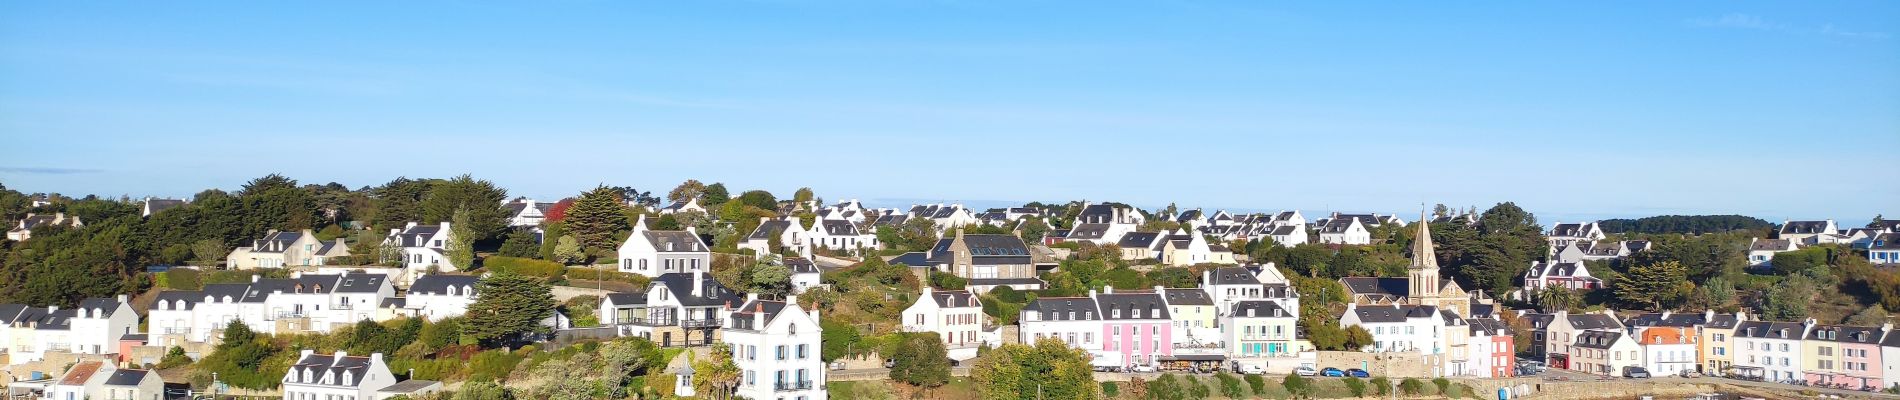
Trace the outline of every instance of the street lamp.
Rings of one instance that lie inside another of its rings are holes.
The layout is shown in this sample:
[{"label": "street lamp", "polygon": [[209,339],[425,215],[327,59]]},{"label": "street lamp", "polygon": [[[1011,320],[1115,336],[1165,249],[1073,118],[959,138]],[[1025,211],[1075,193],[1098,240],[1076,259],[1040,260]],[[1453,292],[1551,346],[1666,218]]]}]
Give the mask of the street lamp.
[{"label": "street lamp", "polygon": [[218,380],[218,372],[212,372],[213,380],[211,383],[211,389],[213,399],[217,396]]}]

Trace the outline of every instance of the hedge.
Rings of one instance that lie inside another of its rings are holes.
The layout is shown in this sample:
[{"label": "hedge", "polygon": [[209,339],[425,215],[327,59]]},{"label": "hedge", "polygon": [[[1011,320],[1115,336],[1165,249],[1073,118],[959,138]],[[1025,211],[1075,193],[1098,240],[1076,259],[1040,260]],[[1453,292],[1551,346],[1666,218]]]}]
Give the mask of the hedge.
[{"label": "hedge", "polygon": [[499,256],[485,258],[483,264],[485,269],[498,273],[508,273],[552,279],[560,277],[566,272],[566,267],[560,263],[551,261]]}]

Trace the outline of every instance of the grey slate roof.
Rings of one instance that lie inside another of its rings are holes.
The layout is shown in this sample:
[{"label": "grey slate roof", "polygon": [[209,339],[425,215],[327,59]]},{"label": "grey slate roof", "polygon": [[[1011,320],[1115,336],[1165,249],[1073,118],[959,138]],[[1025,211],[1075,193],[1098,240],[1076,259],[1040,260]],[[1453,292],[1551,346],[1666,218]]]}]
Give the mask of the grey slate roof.
[{"label": "grey slate roof", "polygon": [[646,230],[642,232],[648,241],[653,245],[657,252],[706,252],[707,248],[697,235],[686,231],[672,231]]},{"label": "grey slate roof", "polygon": [[932,298],[939,307],[980,307],[979,300],[967,290],[933,290]]},{"label": "grey slate roof", "polygon": [[1828,221],[1787,221],[1778,232],[1782,233],[1807,234],[1834,233],[1827,230]]},{"label": "grey slate roof", "polygon": [[429,238],[430,238],[440,231],[440,225],[425,225],[419,224],[416,226],[407,228],[399,233],[395,236],[397,245],[401,247],[425,247]]},{"label": "grey slate roof", "polygon": [[1245,268],[1241,267],[1223,267],[1217,269],[1210,274],[1213,281],[1211,284],[1216,285],[1238,285],[1261,284],[1257,275]]},{"label": "grey slate roof", "polygon": [[702,285],[702,296],[692,296],[693,280],[694,273],[667,273],[653,279],[654,283],[663,284],[682,305],[687,307],[724,306],[729,302],[734,303],[740,302],[743,297],[718,283],[711,274],[701,274],[701,279],[697,284]]},{"label": "grey slate roof", "polygon": [[1567,318],[1573,328],[1581,330],[1598,329],[1619,329],[1623,327],[1619,321],[1612,317],[1607,315],[1595,313],[1590,313],[1586,314],[1568,314]]},{"label": "grey slate roof", "polygon": [[86,298],[78,304],[78,309],[97,309],[102,310],[105,316],[109,317],[114,314],[120,304],[116,299],[102,298]]},{"label": "grey slate roof", "polygon": [[799,257],[789,257],[784,259],[784,263],[794,274],[803,273],[819,273],[821,272],[817,265],[811,260]]},{"label": "grey slate roof", "polygon": [[473,293],[462,293],[464,287],[472,290],[477,287],[480,277],[468,275],[457,275],[437,274],[435,275],[426,275],[416,280],[409,289],[409,294],[446,294],[446,289],[452,286],[457,288],[457,295],[469,295]]},{"label": "grey slate roof", "polygon": [[1070,239],[1085,240],[1092,240],[1104,238],[1109,228],[1109,224],[1095,223],[1086,223],[1074,226],[1065,237]]},{"label": "grey slate roof", "polygon": [[1197,288],[1167,288],[1163,290],[1168,304],[1171,305],[1192,305],[1209,306],[1214,305],[1212,298],[1204,291]]},{"label": "grey slate roof", "polygon": [[1586,227],[1590,224],[1582,223],[1570,223],[1566,224],[1557,224],[1553,226],[1550,236],[1577,237],[1583,236],[1586,232]]},{"label": "grey slate roof", "polygon": [[1805,340],[1812,340],[1844,343],[1867,344],[1878,344],[1882,338],[1882,332],[1879,327],[1868,327],[1837,325],[1816,325],[1808,333]]},{"label": "grey slate roof", "polygon": [[1869,247],[1872,250],[1900,250],[1900,233],[1882,233],[1874,238]]},{"label": "grey slate roof", "polygon": [[1606,349],[1610,348],[1618,341],[1622,339],[1623,335],[1620,331],[1585,331],[1577,334],[1575,341],[1575,345],[1579,347],[1602,349]]},{"label": "grey slate roof", "polygon": [[[300,359],[290,368],[295,371],[311,370],[313,379],[319,379],[325,373],[331,374],[332,382],[331,386],[355,387],[360,385],[367,372],[370,362],[369,357],[355,356],[337,357],[333,354],[311,354]],[[344,380],[343,372],[350,372],[350,380]]]},{"label": "grey slate roof", "polygon": [[108,386],[136,386],[145,379],[149,371],[138,369],[118,369],[107,380],[104,384]]},{"label": "grey slate roof", "polygon": [[1238,317],[1282,317],[1297,318],[1297,313],[1291,312],[1283,308],[1277,303],[1271,301],[1261,300],[1246,300],[1237,302],[1233,305],[1233,309],[1230,315]]},{"label": "grey slate roof", "polygon": [[1144,248],[1150,246],[1155,240],[1159,236],[1159,232],[1130,232],[1125,234],[1118,242],[1118,246],[1124,248]]},{"label": "grey slate roof", "polygon": [[1750,251],[1778,251],[1787,249],[1791,241],[1784,239],[1762,239],[1751,242]]},{"label": "grey slate roof", "polygon": [[334,291],[340,293],[374,293],[379,291],[386,281],[386,275],[376,274],[354,273],[340,275]]},{"label": "grey slate roof", "polygon": [[1466,320],[1471,336],[1497,336],[1502,329],[1502,335],[1511,335],[1513,334],[1508,326],[1502,322],[1495,319],[1487,318],[1470,318]]},{"label": "grey slate roof", "polygon": [[1095,300],[1087,297],[1069,297],[1067,298],[1039,298],[1027,305],[1023,310],[1043,313],[1043,321],[1089,320],[1101,320]]},{"label": "grey slate roof", "polygon": [[1356,294],[1381,294],[1397,296],[1405,296],[1409,294],[1409,278],[1350,277],[1340,279],[1350,292]]},{"label": "grey slate roof", "polygon": [[[763,320],[765,324],[770,324],[780,313],[786,307],[786,303],[779,301],[755,300],[745,304],[741,307],[731,313],[731,318],[749,320],[755,315],[763,315]],[[752,329],[758,329],[763,328],[763,326],[759,326]]]},{"label": "grey slate roof", "polygon": [[289,249],[294,243],[302,238],[301,232],[280,231],[268,234],[263,238],[253,241],[251,251],[262,253],[280,253]]},{"label": "grey slate roof", "polygon": [[1740,337],[1797,340],[1801,339],[1804,327],[1801,323],[1791,322],[1745,321],[1737,325],[1734,335]]},{"label": "grey slate roof", "polygon": [[846,220],[823,220],[819,222],[820,226],[827,234],[837,236],[855,236],[860,234],[855,225]]},{"label": "grey slate roof", "polygon": [[769,235],[782,232],[790,227],[790,222],[782,219],[773,219],[762,222],[748,237],[750,239],[764,240],[769,239]]},{"label": "grey slate roof", "polygon": [[412,379],[403,381],[378,390],[381,393],[396,393],[401,394],[412,393],[441,383],[440,382],[428,380],[416,380]]},{"label": "grey slate roof", "polygon": [[1436,306],[1422,305],[1394,305],[1370,306],[1358,306],[1353,310],[1361,322],[1368,323],[1386,323],[1403,322],[1409,318],[1431,318],[1439,315]]}]

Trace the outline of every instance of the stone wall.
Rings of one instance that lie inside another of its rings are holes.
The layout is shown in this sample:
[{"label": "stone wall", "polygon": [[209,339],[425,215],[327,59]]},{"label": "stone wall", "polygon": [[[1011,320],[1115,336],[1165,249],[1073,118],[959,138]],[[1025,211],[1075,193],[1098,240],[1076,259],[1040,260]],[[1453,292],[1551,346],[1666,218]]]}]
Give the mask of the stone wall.
[{"label": "stone wall", "polygon": [[1355,368],[1365,369],[1371,376],[1383,376],[1397,378],[1415,377],[1422,378],[1432,377],[1434,366],[1441,365],[1440,355],[1424,355],[1412,353],[1374,353],[1331,351],[1320,351],[1316,358],[1317,368],[1333,367],[1343,370]]}]

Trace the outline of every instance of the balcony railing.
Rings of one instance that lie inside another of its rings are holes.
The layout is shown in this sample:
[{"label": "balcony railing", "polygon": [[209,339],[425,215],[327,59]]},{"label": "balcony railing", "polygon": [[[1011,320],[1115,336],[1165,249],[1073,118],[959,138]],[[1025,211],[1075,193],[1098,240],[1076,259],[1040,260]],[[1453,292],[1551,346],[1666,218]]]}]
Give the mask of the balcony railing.
[{"label": "balcony railing", "polygon": [[190,332],[190,328],[172,327],[174,328],[164,328],[163,331],[164,334],[186,334]]},{"label": "balcony railing", "polygon": [[688,328],[716,328],[721,326],[721,321],[715,318],[713,319],[695,319],[681,320],[679,324],[681,327]]},{"label": "balcony railing", "polygon": [[775,391],[789,391],[808,390],[812,389],[812,381],[806,380],[807,381],[785,382],[779,382],[775,384]]},{"label": "balcony railing", "polygon": [[332,309],[339,310],[350,310],[354,308],[351,305],[346,303],[336,304],[332,305]]},{"label": "balcony railing", "polygon": [[624,324],[644,326],[670,326],[675,324],[678,320],[671,318],[662,318],[656,319],[650,318],[636,317],[634,318],[626,319]]}]

